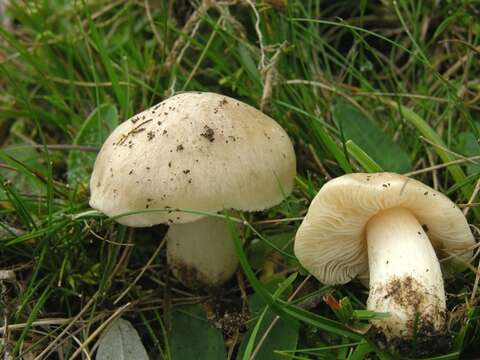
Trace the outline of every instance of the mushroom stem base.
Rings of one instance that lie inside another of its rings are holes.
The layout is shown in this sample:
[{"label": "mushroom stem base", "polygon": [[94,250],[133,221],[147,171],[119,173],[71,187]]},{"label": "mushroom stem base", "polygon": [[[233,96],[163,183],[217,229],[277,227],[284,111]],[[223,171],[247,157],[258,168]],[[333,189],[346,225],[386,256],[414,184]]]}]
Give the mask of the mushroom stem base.
[{"label": "mushroom stem base", "polygon": [[387,318],[372,320],[373,325],[385,336],[387,343],[410,341],[415,337],[432,338],[443,335],[446,330],[445,310],[446,306],[442,275],[439,262],[429,239],[422,226],[411,212],[403,208],[394,208],[381,212],[371,219],[367,225],[366,231],[368,248],[370,280],[370,290],[367,305],[367,309],[379,312],[387,312],[391,315]]},{"label": "mushroom stem base", "polygon": [[181,224],[171,224],[167,236],[167,261],[174,276],[187,287],[194,289],[206,289],[218,287],[228,280],[236,271],[238,264],[233,242],[230,237],[227,223],[224,219],[215,217],[207,217],[193,222]]}]

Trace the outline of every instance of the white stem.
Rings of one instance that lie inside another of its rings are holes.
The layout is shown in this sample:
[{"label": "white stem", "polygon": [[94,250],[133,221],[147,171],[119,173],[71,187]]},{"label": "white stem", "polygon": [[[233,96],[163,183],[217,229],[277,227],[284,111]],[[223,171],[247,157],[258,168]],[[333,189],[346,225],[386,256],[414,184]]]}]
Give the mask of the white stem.
[{"label": "white stem", "polygon": [[367,225],[366,231],[368,250],[370,281],[370,290],[366,308],[374,311],[391,313],[389,318],[374,320],[373,324],[385,335],[388,341],[393,339],[406,340],[412,339],[415,328],[419,337],[437,336],[444,334],[446,325],[445,318],[446,303],[442,275],[439,262],[429,239],[419,222],[411,212],[403,208],[394,208],[381,212],[371,219]]},{"label": "white stem", "polygon": [[235,251],[233,241],[230,236],[227,223],[224,219],[215,217],[206,217],[199,220],[183,224],[171,224],[167,236],[167,260],[173,274],[186,286],[190,288],[212,288],[220,286],[230,278],[236,271],[238,264],[238,260]]}]

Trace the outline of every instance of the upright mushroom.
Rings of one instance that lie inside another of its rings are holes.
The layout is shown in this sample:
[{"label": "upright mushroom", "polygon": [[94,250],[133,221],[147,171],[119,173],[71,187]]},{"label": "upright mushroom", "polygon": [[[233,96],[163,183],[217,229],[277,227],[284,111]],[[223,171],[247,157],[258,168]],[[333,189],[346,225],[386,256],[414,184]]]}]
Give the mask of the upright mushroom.
[{"label": "upright mushroom", "polygon": [[280,203],[292,190],[295,173],[295,157],[292,144],[284,130],[272,119],[256,109],[232,98],[212,93],[186,92],[172,97],[136,115],[116,128],[103,145],[97,157],[90,184],[91,194],[90,205],[111,217],[130,212],[152,209],[171,209],[167,211],[149,211],[116,218],[119,223],[129,226],[142,227],[165,223],[171,224],[167,237],[167,257],[174,274],[188,287],[214,287],[220,285],[233,274],[237,266],[236,255],[224,221],[217,218],[207,217],[201,213],[176,211],[182,209],[211,212],[233,209],[241,211],[260,211]]},{"label": "upright mushroom", "polygon": [[391,350],[397,350],[412,339],[416,328],[419,340],[428,346],[434,344],[446,332],[446,304],[442,274],[437,256],[452,255],[452,261],[468,261],[474,241],[473,235],[463,214],[455,204],[442,194],[416,180],[392,173],[361,174],[357,173],[342,176],[332,180],[324,185],[311,203],[309,210],[296,235],[295,242],[295,253],[302,265],[324,284],[345,284],[361,273],[369,272],[370,286],[367,309],[380,312],[389,312],[389,317],[372,321],[373,325],[383,334]]}]

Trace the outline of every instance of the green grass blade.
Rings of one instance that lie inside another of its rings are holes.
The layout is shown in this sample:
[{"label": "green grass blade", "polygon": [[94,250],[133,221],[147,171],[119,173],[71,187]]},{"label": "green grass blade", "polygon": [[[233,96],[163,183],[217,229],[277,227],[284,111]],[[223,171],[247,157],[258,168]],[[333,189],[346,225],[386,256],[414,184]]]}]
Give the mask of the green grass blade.
[{"label": "green grass blade", "polygon": [[369,173],[382,172],[383,170],[380,165],[379,165],[366,153],[356,144],[352,140],[348,140],[345,144],[348,152],[356,161],[358,161],[361,166]]}]

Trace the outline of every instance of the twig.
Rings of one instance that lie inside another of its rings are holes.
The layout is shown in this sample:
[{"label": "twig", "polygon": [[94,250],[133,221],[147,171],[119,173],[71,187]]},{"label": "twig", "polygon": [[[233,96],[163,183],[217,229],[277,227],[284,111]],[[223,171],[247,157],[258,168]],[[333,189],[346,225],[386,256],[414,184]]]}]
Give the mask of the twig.
[{"label": "twig", "polygon": [[[185,36],[179,36],[173,45],[165,61],[160,70],[160,73],[163,74],[168,73],[174,65],[178,63],[177,58],[181,50],[184,46],[189,44],[189,40],[187,43]],[[190,16],[184,26],[181,32],[184,34],[190,34],[198,24],[200,19],[206,11],[210,8],[212,4],[212,0],[203,0],[201,4]]]},{"label": "twig", "polygon": [[[133,248],[131,247],[128,247],[124,248],[114,268],[108,276],[107,281],[107,283],[111,283],[113,280],[113,278],[119,274],[121,269],[126,267],[126,263],[128,263],[128,259],[131,252]],[[128,231],[127,240],[127,244],[134,244],[135,232],[135,228],[130,228]]]},{"label": "twig", "polygon": [[150,258],[137,276],[134,280],[118,297],[113,303],[115,305],[125,296],[138,281],[143,275],[148,268],[155,259],[164,245],[166,241],[166,237],[164,237],[164,238],[159,245],[153,254]]},{"label": "twig", "polygon": [[237,329],[230,345],[228,346],[229,348],[227,356],[227,360],[231,360],[233,357],[234,351],[238,342],[239,337],[240,333],[239,329]]},{"label": "twig", "polygon": [[[54,318],[50,319],[46,318],[47,319],[43,319],[35,321],[31,323],[23,323],[8,325],[8,329],[9,331],[14,330],[20,330],[26,327],[26,326],[33,327],[39,327],[51,325],[62,325],[66,324],[73,319],[69,318]],[[2,334],[6,331],[6,327],[4,326],[0,328],[0,334]]]},{"label": "twig", "polygon": [[[438,183],[439,185],[438,177],[436,169],[434,169],[433,171],[432,169],[433,188],[438,191]],[[435,163],[433,154],[432,153],[431,149],[426,149],[426,152],[428,160],[430,164],[434,164]]]},{"label": "twig", "polygon": [[474,284],[472,290],[471,298],[470,299],[471,303],[473,303],[476,297],[476,295],[478,288],[480,280],[480,260],[479,262],[476,270],[476,274]]},{"label": "twig", "polygon": [[[269,326],[265,331],[263,335],[260,339],[257,345],[250,358],[250,360],[252,360],[255,358],[270,332],[271,332],[273,328],[280,318],[281,317],[277,315],[272,321]],[[302,282],[295,290],[291,296],[289,297],[287,302],[291,302],[295,297],[298,293],[308,281],[311,277],[313,275],[308,275]]]},{"label": "twig", "polygon": [[256,31],[259,43],[261,56],[260,61],[258,67],[261,70],[265,69],[265,53],[263,37],[262,33],[260,29],[260,16],[255,6],[251,0],[245,0],[249,5],[252,9],[256,18],[255,25],[255,31]]},{"label": "twig", "polygon": [[324,176],[326,180],[328,180],[332,178],[331,176],[323,165],[318,156],[314,148],[310,143],[308,146],[308,148],[311,153],[313,157],[315,162]]},{"label": "twig", "polygon": [[[151,269],[154,267],[150,267],[149,266],[148,271],[152,273],[150,278],[149,279],[153,282],[163,287],[166,287],[166,283],[163,281],[157,278],[158,274],[154,269]],[[192,298],[195,296],[193,293],[172,287],[171,290],[173,292],[187,297]],[[203,297],[199,298],[203,300]]]},{"label": "twig", "polygon": [[121,315],[126,309],[132,305],[131,303],[127,303],[118,309],[103,323],[88,337],[72,355],[69,359],[70,360],[74,360],[93,339],[97,337],[110,323]]},{"label": "twig", "polygon": [[182,91],[186,90],[186,89],[193,78],[197,72],[204,58],[214,39],[222,22],[223,22],[223,18],[224,17],[220,16],[214,27],[214,29],[209,38],[198,60],[194,66],[183,86]]},{"label": "twig", "polygon": [[241,271],[237,271],[236,274],[237,281],[239,288],[242,300],[242,312],[244,312],[246,308],[248,301],[248,296],[245,287],[245,283],[243,275]]},{"label": "twig", "polygon": [[286,80],[282,83],[287,84],[304,85],[308,85],[321,88],[338,94],[342,94],[343,93],[339,90],[331,86],[318,81],[314,81],[301,79],[289,79],[291,80]]},{"label": "twig", "polygon": [[287,48],[289,42],[285,41],[277,48],[274,54],[270,60],[269,65],[262,69],[262,74],[264,78],[263,84],[264,83],[262,96],[260,104],[260,110],[264,111],[266,107],[270,104],[270,99],[271,101],[273,87],[277,76],[277,67],[280,57],[281,53]]},{"label": "twig", "polygon": [[93,236],[102,241],[104,241],[117,246],[133,247],[135,245],[131,243],[122,244],[124,243],[115,242],[104,237],[103,237],[95,232],[88,223],[87,220],[83,220],[84,224],[87,229]]},{"label": "twig", "polygon": [[419,136],[419,137],[421,140],[426,142],[435,147],[440,149],[445,152],[449,153],[449,154],[459,158],[464,159],[468,162],[475,164],[476,164],[476,162],[471,160],[467,157],[466,157],[447,148],[441,145],[437,144],[423,136]]},{"label": "twig", "polygon": [[146,12],[147,17],[150,24],[150,26],[153,32],[154,36],[159,44],[160,47],[163,47],[163,42],[156,28],[151,14],[149,2],[148,0],[144,0],[144,4]]},{"label": "twig", "polygon": [[[69,79],[66,79],[58,77],[52,76],[46,76],[46,79],[56,82],[69,85],[74,85],[76,86],[97,88],[98,87],[112,87],[112,82],[92,82]],[[130,84],[129,82],[123,81],[119,81],[119,84],[123,86],[129,86]]]},{"label": "twig", "polygon": [[69,333],[68,332],[69,337],[73,339],[75,343],[77,343],[80,347],[86,358],[86,360],[91,360],[91,358],[89,352],[88,353],[87,349],[81,348],[82,344],[80,340],[75,334]]},{"label": "twig", "polygon": [[40,360],[46,358],[46,355],[50,353],[52,348],[56,345],[63,336],[68,333],[69,330],[94,303],[96,301],[99,294],[100,293],[96,292],[87,303],[75,317],[71,319],[70,323],[69,323],[55,339],[51,341],[43,351],[34,358],[34,360]]},{"label": "twig", "polygon": [[476,156],[468,157],[436,165],[428,167],[418,170],[402,174],[409,177],[431,171],[447,167],[452,165],[459,164],[467,162],[471,162],[473,161],[480,160],[480,156],[478,155]]},{"label": "twig", "polygon": [[458,204],[456,205],[460,208],[473,207],[480,206],[480,202],[473,202],[475,203],[462,204]]},{"label": "twig", "polygon": [[152,119],[148,119],[144,121],[137,125],[126,134],[127,135],[123,134],[122,135],[120,139],[117,144],[120,145],[124,144],[130,135],[133,135],[146,130],[145,129],[145,128],[140,127],[152,121],[154,120]]},{"label": "twig", "polygon": [[471,205],[477,196],[480,190],[480,178],[477,182],[473,192],[463,212],[466,217],[469,211],[472,206]]},{"label": "twig", "polygon": [[439,250],[443,250],[445,254],[449,255],[439,260],[440,263],[444,263],[454,259],[469,269],[475,274],[476,270],[471,264],[472,261],[474,257],[470,257],[468,261],[468,263],[466,260],[462,259],[462,255],[465,254],[469,253],[474,250],[480,248],[480,243],[475,243],[475,244],[455,253],[452,253],[443,248]]},{"label": "twig", "polygon": [[252,225],[269,224],[276,224],[286,222],[301,221],[305,218],[303,217],[290,217],[292,218],[273,219],[265,220],[261,220],[253,222],[252,221]]},{"label": "twig", "polygon": [[[18,229],[8,225],[1,222],[0,223],[0,237],[2,237],[6,235],[8,236],[8,235],[12,236],[12,235],[17,237],[25,234],[25,231],[20,229]],[[3,167],[1,163],[0,165],[0,168]]]},{"label": "twig", "polygon": [[101,149],[100,148],[95,146],[81,145],[59,144],[48,144],[44,145],[36,144],[33,144],[29,145],[23,145],[10,147],[10,149],[16,149],[29,148],[42,149],[46,148],[50,150],[76,150],[86,152],[97,152]]}]

